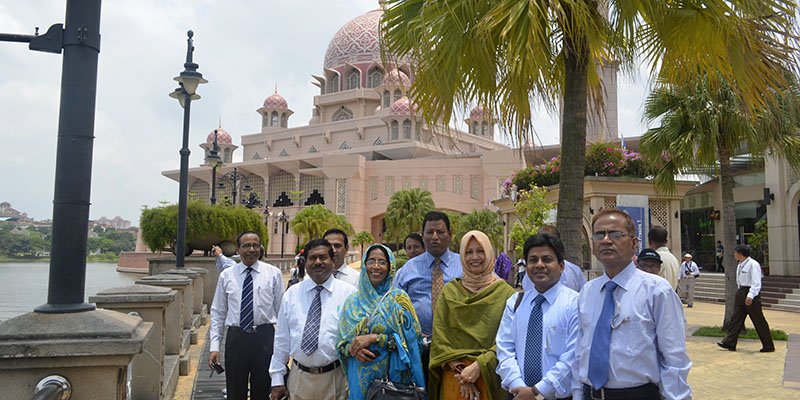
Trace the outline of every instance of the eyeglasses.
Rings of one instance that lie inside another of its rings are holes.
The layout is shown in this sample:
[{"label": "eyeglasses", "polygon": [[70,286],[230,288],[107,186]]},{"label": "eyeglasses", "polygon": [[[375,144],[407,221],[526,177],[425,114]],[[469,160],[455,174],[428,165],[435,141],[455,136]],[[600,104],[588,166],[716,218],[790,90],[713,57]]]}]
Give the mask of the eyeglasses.
[{"label": "eyeglasses", "polygon": [[239,246],[242,249],[248,250],[253,249],[257,249],[261,247],[260,243],[246,243]]},{"label": "eyeglasses", "polygon": [[626,236],[634,236],[622,232],[614,230],[615,231],[607,231],[595,232],[591,237],[592,241],[598,242],[603,240],[607,235],[610,240],[615,241],[620,239]]},{"label": "eyeglasses", "polygon": [[368,266],[372,266],[377,262],[379,266],[387,266],[388,264],[386,260],[380,259],[382,260],[369,259],[364,263]]}]

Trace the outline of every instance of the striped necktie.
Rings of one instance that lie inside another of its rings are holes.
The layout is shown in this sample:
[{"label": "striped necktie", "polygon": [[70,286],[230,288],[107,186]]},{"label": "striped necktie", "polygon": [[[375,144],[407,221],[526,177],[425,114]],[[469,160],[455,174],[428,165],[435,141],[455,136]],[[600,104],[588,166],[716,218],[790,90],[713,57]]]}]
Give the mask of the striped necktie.
[{"label": "striped necktie", "polygon": [[440,267],[441,260],[439,258],[435,258],[434,265],[432,275],[432,307],[435,311],[435,308],[444,285],[442,269]]},{"label": "striped necktie", "polygon": [[321,317],[321,292],[324,287],[319,285],[315,287],[316,293],[314,298],[309,308],[301,342],[301,349],[306,355],[310,355],[318,348],[319,332]]},{"label": "striped necktie", "polygon": [[241,299],[240,320],[240,328],[246,331],[252,331],[254,321],[253,310],[253,279],[251,274],[253,270],[250,266],[245,269],[246,276],[244,280]]},{"label": "striped necktie", "polygon": [[594,388],[599,389],[605,385],[609,379],[610,338],[612,329],[611,324],[615,309],[615,305],[613,294],[618,285],[612,281],[608,281],[605,285],[606,294],[601,313],[596,324],[591,345],[589,362],[588,367],[588,377]]},{"label": "striped necktie", "polygon": [[528,328],[526,338],[524,361],[524,380],[527,386],[533,386],[541,380],[542,376],[542,368],[541,359],[542,347],[543,317],[541,305],[545,299],[543,295],[539,294],[535,299],[528,323]]}]

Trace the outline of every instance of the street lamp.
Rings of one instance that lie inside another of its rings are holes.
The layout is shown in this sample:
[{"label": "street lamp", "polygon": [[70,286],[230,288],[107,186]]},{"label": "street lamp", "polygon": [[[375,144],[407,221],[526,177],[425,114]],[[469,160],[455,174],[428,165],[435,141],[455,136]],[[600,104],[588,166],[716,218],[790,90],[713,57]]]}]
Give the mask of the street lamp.
[{"label": "street lamp", "polygon": [[[253,189],[250,184],[249,178],[243,174],[238,172],[238,169],[235,167],[232,172],[226,173],[219,177],[218,189],[223,190],[226,188],[225,181],[231,184],[231,190],[232,204],[236,205],[238,186],[240,183],[244,183],[243,191],[250,193],[251,200],[257,199],[255,193],[251,193]],[[248,204],[243,197],[242,204]]]},{"label": "street lamp", "polygon": [[211,193],[210,204],[215,206],[216,202],[216,171],[217,167],[221,164],[221,159],[218,154],[218,146],[217,129],[215,129],[214,132],[213,146],[211,151],[209,153],[207,160],[211,165],[212,169],[211,189]]},{"label": "street lamp", "polygon": [[180,170],[178,216],[177,236],[175,248],[176,258],[176,268],[185,268],[185,262],[187,205],[188,185],[188,165],[190,152],[189,147],[189,129],[191,101],[201,99],[195,92],[198,86],[207,82],[197,70],[198,64],[192,62],[194,48],[193,43],[193,31],[189,30],[187,34],[187,53],[183,71],[173,79],[180,84],[169,96],[178,100],[184,111],[182,146],[179,152],[180,156]]},{"label": "street lamp", "polygon": [[284,239],[285,235],[288,231],[289,216],[288,216],[283,209],[278,215],[278,220],[281,224],[281,252],[280,257],[283,258],[284,256]]}]

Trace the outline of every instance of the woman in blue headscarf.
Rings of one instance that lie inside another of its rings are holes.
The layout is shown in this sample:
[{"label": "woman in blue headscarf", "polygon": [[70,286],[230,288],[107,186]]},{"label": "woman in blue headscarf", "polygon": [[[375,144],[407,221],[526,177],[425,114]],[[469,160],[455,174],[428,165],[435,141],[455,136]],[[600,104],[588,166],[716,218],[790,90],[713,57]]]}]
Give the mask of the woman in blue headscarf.
[{"label": "woman in blue headscarf", "polygon": [[373,243],[363,255],[358,291],[346,300],[339,322],[339,334],[337,346],[349,387],[349,400],[363,400],[371,381],[382,378],[388,371],[389,381],[424,386],[424,378],[420,356],[422,347],[420,326],[412,304],[407,294],[402,290],[391,286],[396,268],[392,251],[383,245]]}]

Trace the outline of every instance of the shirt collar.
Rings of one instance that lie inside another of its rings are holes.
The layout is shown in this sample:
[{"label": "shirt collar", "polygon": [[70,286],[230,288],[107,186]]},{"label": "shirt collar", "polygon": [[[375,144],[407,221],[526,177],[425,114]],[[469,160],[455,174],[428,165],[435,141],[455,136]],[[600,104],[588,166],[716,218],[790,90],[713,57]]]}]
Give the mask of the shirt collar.
[{"label": "shirt collar", "polygon": [[[253,272],[260,272],[260,261],[257,260],[250,268],[252,268]],[[238,263],[241,267],[240,274],[244,274],[248,267],[242,262]]]},{"label": "shirt collar", "polygon": [[[451,267],[451,261],[452,257],[455,253],[451,252],[449,249],[439,258],[441,262],[440,266],[443,265],[446,267]],[[433,255],[426,251],[423,255],[419,257],[425,256],[425,264],[431,269],[433,268],[433,264],[436,258]]]},{"label": "shirt collar", "polygon": [[539,293],[534,286],[531,291],[530,303],[540,294],[542,294],[549,305],[551,305],[555,302],[557,298],[560,293],[562,285],[560,282],[555,282],[557,283],[543,293]]},{"label": "shirt collar", "polygon": [[339,274],[345,275],[349,275],[351,271],[347,271],[351,268],[350,267],[349,268],[345,262],[341,267],[340,267],[335,271]]},{"label": "shirt collar", "polygon": [[619,286],[628,291],[628,285],[630,281],[633,277],[637,270],[632,260],[625,268],[612,279],[608,277],[607,273],[604,272],[600,278],[602,283],[601,288],[603,287],[607,281],[612,280]]},{"label": "shirt collar", "polygon": [[[310,278],[302,281],[306,285],[304,289],[308,292],[313,292],[316,286],[319,286]],[[328,279],[321,286],[327,291],[332,293],[332,287],[334,279],[333,274],[331,274]]]}]

